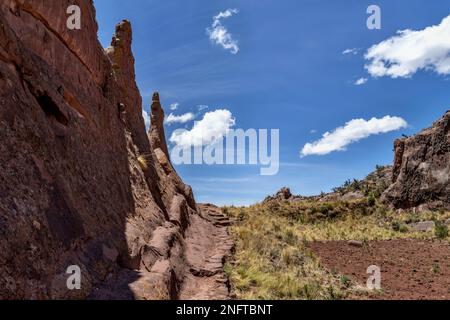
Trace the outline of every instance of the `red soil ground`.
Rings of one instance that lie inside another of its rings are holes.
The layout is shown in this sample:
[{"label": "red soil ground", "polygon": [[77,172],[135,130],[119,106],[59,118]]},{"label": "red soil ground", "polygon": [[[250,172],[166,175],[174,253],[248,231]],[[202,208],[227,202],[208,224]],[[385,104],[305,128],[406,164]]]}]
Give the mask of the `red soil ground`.
[{"label": "red soil ground", "polygon": [[366,272],[369,265],[378,265],[381,270],[381,293],[372,295],[369,299],[443,299],[450,300],[450,243],[443,241],[433,241],[411,240],[371,241],[361,247],[350,246],[346,241],[315,242],[310,244],[310,248],[319,257],[325,267],[346,276],[364,286],[369,276]]}]

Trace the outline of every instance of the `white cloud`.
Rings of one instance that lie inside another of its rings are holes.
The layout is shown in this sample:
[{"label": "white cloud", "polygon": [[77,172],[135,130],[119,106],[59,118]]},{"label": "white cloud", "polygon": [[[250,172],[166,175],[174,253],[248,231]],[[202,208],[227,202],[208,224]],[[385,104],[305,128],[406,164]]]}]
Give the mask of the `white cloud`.
[{"label": "white cloud", "polygon": [[351,54],[356,55],[359,51],[359,49],[357,48],[350,48],[352,49],[348,48],[350,49],[346,49],[341,53],[345,55],[347,54]]},{"label": "white cloud", "polygon": [[150,118],[148,114],[145,110],[142,110],[142,116],[144,119],[145,125],[147,132],[150,128]]},{"label": "white cloud", "polygon": [[207,28],[207,32],[211,41],[216,44],[222,46],[225,50],[229,50],[233,54],[237,54],[239,50],[238,41],[234,40],[231,34],[230,34],[225,26],[223,26],[221,20],[231,17],[239,12],[237,9],[228,9],[223,12],[221,12],[217,15],[213,17],[213,23],[211,28]]},{"label": "white cloud", "polygon": [[169,108],[173,111],[178,109],[179,105],[179,103],[172,103]]},{"label": "white cloud", "polygon": [[194,119],[195,117],[193,113],[189,112],[178,116],[171,113],[166,117],[165,122],[165,123],[169,124],[178,123],[185,123],[190,121]]},{"label": "white cloud", "polygon": [[181,130],[173,132],[170,138],[170,141],[180,147],[188,148],[192,146],[203,146],[208,145],[225,136],[235,124],[235,120],[229,110],[223,109],[219,109],[205,114],[202,120],[196,122],[191,130]]},{"label": "white cloud", "polygon": [[301,156],[303,157],[311,155],[325,155],[335,151],[345,151],[347,145],[376,134],[386,133],[392,131],[407,127],[407,122],[403,119],[399,117],[392,117],[388,115],[380,119],[377,118],[373,118],[367,121],[363,119],[354,119],[346,123],[345,126],[336,128],[331,132],[327,132],[323,134],[322,138],[314,142],[305,144],[305,145],[301,151]]},{"label": "white cloud", "polygon": [[387,39],[371,47],[365,55],[365,59],[370,61],[365,67],[370,74],[374,77],[388,76],[394,78],[408,78],[420,70],[431,70],[439,74],[444,75],[450,74],[450,16],[446,16],[439,25],[434,25],[418,31],[409,30],[398,31],[396,36]]},{"label": "white cloud", "polygon": [[368,80],[369,79],[362,77],[364,78],[358,78],[360,79],[356,80],[354,84],[358,86],[361,85],[365,84]]},{"label": "white cloud", "polygon": [[198,108],[199,113],[200,112],[204,110],[209,108],[209,106],[207,105],[199,105],[197,106]]}]

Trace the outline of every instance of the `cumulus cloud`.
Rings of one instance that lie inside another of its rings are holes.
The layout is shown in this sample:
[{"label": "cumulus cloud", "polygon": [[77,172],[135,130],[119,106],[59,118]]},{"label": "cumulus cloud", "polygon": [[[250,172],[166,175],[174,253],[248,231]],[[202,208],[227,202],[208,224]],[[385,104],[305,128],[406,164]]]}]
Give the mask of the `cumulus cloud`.
[{"label": "cumulus cloud", "polygon": [[142,110],[142,116],[144,120],[146,129],[148,131],[150,128],[150,118],[148,114],[145,110]]},{"label": "cumulus cloud", "polygon": [[227,28],[222,24],[222,20],[230,17],[240,12],[236,9],[227,9],[225,12],[221,12],[217,15],[213,17],[213,22],[211,28],[207,28],[207,32],[211,41],[216,44],[222,46],[225,50],[229,50],[233,54],[237,54],[239,51],[238,41],[234,40],[231,34],[229,33]]},{"label": "cumulus cloud", "polygon": [[431,70],[439,74],[444,75],[450,74],[450,14],[437,25],[431,26],[419,31],[407,30],[398,31],[396,36],[387,39],[371,47],[365,55],[365,59],[370,61],[365,67],[371,76],[375,77],[408,78],[420,70]]},{"label": "cumulus cloud", "polygon": [[305,145],[301,151],[301,156],[303,157],[311,155],[325,155],[335,151],[345,151],[347,146],[348,145],[373,135],[385,133],[407,127],[407,122],[403,119],[399,117],[392,117],[388,115],[380,119],[376,118],[373,118],[367,121],[363,119],[354,119],[348,122],[343,126],[335,129],[331,132],[327,132],[323,134],[322,138],[314,142],[305,144]]},{"label": "cumulus cloud", "polygon": [[170,140],[173,143],[184,148],[203,146],[209,145],[213,143],[218,139],[220,139],[227,135],[229,131],[235,124],[235,120],[229,110],[223,109],[219,109],[205,114],[202,120],[196,122],[191,130],[178,130],[172,133]]},{"label": "cumulus cloud", "polygon": [[195,117],[193,113],[189,112],[178,116],[171,113],[166,117],[165,122],[165,123],[169,124],[178,123],[186,123],[194,119]]},{"label": "cumulus cloud", "polygon": [[358,78],[360,79],[356,80],[354,84],[358,86],[361,85],[365,84],[368,80],[369,79],[362,77],[364,78]]},{"label": "cumulus cloud", "polygon": [[179,103],[173,103],[169,106],[170,110],[171,110],[173,111],[178,109],[179,105]]}]

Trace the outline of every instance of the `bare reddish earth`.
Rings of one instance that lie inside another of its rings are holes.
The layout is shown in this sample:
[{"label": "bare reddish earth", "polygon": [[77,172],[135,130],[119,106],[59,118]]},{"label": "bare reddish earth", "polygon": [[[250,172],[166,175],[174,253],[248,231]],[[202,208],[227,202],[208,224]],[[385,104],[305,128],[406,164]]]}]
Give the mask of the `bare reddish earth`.
[{"label": "bare reddish earth", "polygon": [[450,246],[448,242],[439,241],[408,240],[372,241],[360,247],[351,246],[345,241],[314,242],[309,245],[313,252],[319,256],[324,266],[348,277],[364,286],[369,276],[366,272],[369,265],[378,265],[381,269],[381,279],[382,293],[369,297],[373,299],[450,299]]}]

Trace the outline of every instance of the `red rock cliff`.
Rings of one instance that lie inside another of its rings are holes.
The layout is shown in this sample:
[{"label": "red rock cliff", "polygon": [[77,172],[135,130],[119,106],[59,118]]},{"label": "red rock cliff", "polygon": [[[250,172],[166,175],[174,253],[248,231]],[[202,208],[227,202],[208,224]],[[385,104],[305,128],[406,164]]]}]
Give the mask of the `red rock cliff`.
[{"label": "red rock cliff", "polygon": [[[126,20],[118,25],[110,47],[105,50],[98,43],[94,8],[91,0],[55,1],[29,0],[3,0],[0,4],[0,206],[0,299],[103,298],[176,298],[188,268],[185,257],[184,235],[192,217],[198,213],[191,189],[181,181],[171,165],[164,140],[153,149],[150,145],[141,114],[141,98],[134,79],[134,61],[131,49],[132,34],[130,25]],[[82,29],[70,31],[66,26],[66,8],[73,3],[79,5],[82,12]],[[81,290],[68,291],[66,270],[69,265],[78,265],[83,273]]]}]

